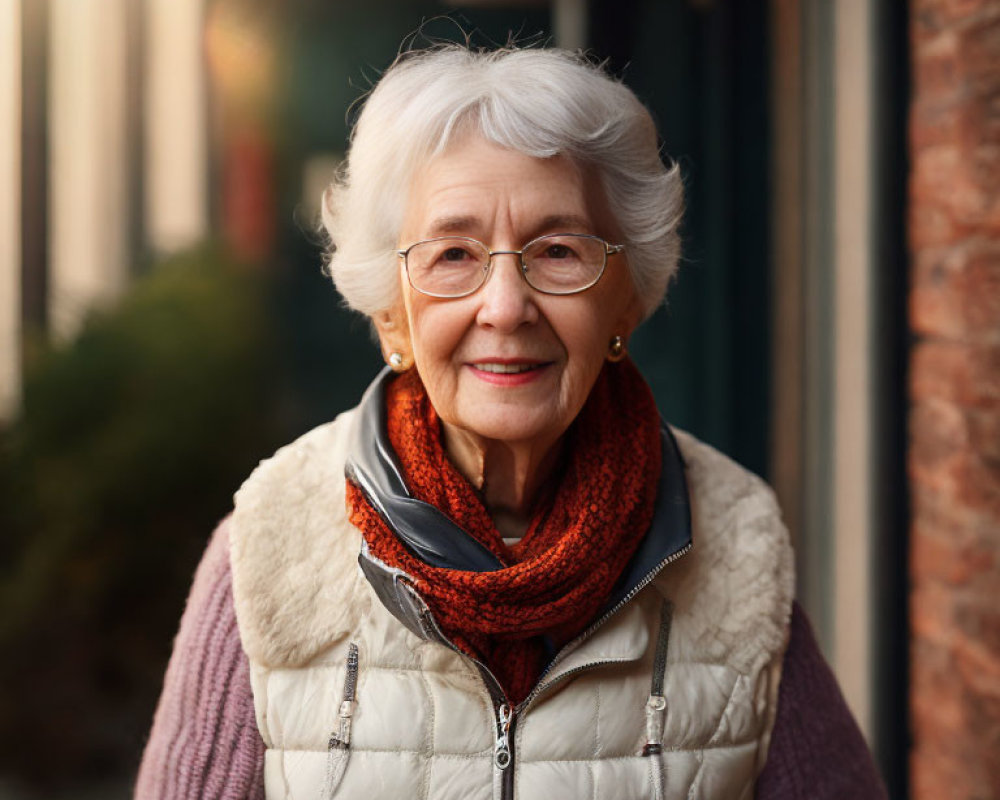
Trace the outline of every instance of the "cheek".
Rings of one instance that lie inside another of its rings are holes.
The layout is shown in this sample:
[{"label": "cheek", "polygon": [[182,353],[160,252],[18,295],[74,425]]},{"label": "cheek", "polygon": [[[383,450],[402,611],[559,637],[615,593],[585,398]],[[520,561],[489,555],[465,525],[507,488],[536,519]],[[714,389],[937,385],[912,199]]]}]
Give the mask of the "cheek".
[{"label": "cheek", "polygon": [[426,305],[422,303],[415,303],[409,310],[410,333],[415,355],[419,360],[429,364],[447,358],[457,345],[463,329],[455,314],[448,313],[449,310],[439,305]]},{"label": "cheek", "polygon": [[571,348],[570,354],[572,359],[576,361],[578,369],[588,374],[595,374],[600,369],[606,354],[606,348],[603,333],[595,328],[591,328],[586,331],[580,331],[575,343]]},{"label": "cheek", "polygon": [[572,404],[578,394],[588,394],[608,355],[611,338],[616,334],[615,315],[613,311],[618,307],[613,296],[589,304],[574,315],[567,315],[561,320],[560,335],[568,356],[567,388],[573,396]]},{"label": "cheek", "polygon": [[590,364],[592,368],[598,369],[607,352],[608,343],[613,334],[606,310],[597,305],[592,306],[565,317],[561,326],[561,338],[570,356],[580,362]]}]

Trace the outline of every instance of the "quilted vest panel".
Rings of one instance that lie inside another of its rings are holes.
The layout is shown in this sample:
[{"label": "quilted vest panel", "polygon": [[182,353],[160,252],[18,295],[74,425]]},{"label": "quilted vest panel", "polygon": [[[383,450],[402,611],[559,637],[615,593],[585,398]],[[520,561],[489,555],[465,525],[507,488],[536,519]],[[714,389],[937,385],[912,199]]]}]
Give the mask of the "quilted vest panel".
[{"label": "quilted vest panel", "polygon": [[[268,798],[361,798],[368,800],[421,797],[437,799],[500,798],[504,774],[493,762],[498,720],[489,692],[474,663],[444,646],[418,638],[390,615],[369,591],[357,628],[303,667],[271,669],[254,663],[252,676],[259,726],[268,748],[265,771]],[[750,676],[724,664],[675,661],[669,655],[662,675],[665,706],[659,713],[648,710],[653,674],[653,643],[660,625],[662,579],[650,586],[578,649],[573,660],[555,671],[543,690],[516,719],[514,731],[513,796],[522,800],[552,800],[556,798],[750,798],[769,727],[773,664]],[[352,708],[349,747],[330,748],[330,740],[339,732],[351,643],[357,647],[356,698]],[[644,755],[649,738],[661,741],[661,752]],[[649,729],[651,715],[657,730],[651,738]],[[341,766],[335,785],[328,777]]]},{"label": "quilted vest panel", "polygon": [[[258,468],[238,494],[231,532],[234,594],[241,637],[250,662],[258,725],[267,747],[265,777],[268,798],[430,799],[515,797],[521,800],[596,798],[749,798],[766,755],[776,704],[793,584],[791,551],[770,489],[710,448],[678,432],[690,489],[695,545],[554,666],[512,725],[513,765],[502,771],[493,760],[498,731],[496,707],[474,662],[441,644],[419,638],[387,611],[357,567],[361,540],[344,512],[343,467],[351,413],[304,436]],[[664,670],[653,669],[666,599],[674,607]],[[649,698],[658,673],[662,684],[658,698]]]}]

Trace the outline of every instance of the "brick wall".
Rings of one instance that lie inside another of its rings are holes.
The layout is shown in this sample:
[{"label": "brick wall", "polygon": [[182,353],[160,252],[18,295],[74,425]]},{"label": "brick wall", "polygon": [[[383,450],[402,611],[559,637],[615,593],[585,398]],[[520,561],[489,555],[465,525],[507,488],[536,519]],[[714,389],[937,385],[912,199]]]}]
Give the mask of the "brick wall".
[{"label": "brick wall", "polygon": [[909,191],[909,237],[912,277],[909,320],[916,339],[911,353],[909,470],[912,501],[911,561],[912,663],[911,698],[913,745],[911,760],[912,797],[920,800],[1000,798],[1000,2],[987,0],[910,0],[913,92],[910,120],[911,172]]}]

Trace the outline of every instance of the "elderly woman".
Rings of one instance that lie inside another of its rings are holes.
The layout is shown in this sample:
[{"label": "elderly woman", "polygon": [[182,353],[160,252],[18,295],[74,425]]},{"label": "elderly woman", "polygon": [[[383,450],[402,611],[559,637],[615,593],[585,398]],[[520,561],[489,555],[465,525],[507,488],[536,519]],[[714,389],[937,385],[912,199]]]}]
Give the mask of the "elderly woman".
[{"label": "elderly woman", "polygon": [[883,793],[871,759],[793,600],[793,559],[773,496],[764,483],[709,447],[661,423],[651,392],[626,353],[633,329],[660,304],[677,265],[681,186],[677,169],[662,166],[651,116],[628,89],[576,55],[540,49],[481,52],[445,47],[406,55],[387,71],[363,106],[345,169],[326,197],[324,221],[335,247],[329,269],[346,302],[372,319],[388,366],[355,408],[291,444],[257,469],[236,496],[235,510],[212,539],[189,600],[136,789],[140,798],[752,798],[869,798]]}]

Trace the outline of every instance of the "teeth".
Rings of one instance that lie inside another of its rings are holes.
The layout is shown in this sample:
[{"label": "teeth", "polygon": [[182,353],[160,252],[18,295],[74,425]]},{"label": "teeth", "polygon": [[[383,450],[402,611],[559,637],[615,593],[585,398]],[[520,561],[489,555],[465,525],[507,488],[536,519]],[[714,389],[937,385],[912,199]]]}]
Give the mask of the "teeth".
[{"label": "teeth", "polygon": [[487,372],[499,374],[515,374],[525,372],[536,368],[538,365],[530,364],[509,364],[487,363],[475,363],[477,369]]}]

